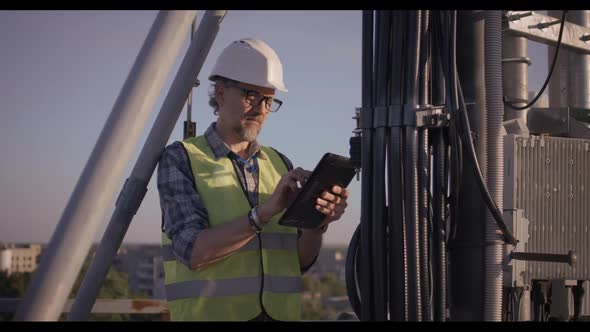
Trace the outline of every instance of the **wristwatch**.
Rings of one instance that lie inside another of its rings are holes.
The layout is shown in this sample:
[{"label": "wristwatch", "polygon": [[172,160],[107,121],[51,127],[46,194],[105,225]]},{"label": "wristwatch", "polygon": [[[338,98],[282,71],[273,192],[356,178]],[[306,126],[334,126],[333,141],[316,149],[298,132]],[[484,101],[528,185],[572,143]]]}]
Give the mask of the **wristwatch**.
[{"label": "wristwatch", "polygon": [[248,221],[251,227],[256,233],[257,235],[262,230],[262,226],[261,228],[256,222],[253,216],[253,210],[250,210],[248,213]]},{"label": "wristwatch", "polygon": [[251,214],[254,221],[257,226],[262,229],[264,225],[260,218],[258,214],[258,206],[254,206],[251,211]]}]

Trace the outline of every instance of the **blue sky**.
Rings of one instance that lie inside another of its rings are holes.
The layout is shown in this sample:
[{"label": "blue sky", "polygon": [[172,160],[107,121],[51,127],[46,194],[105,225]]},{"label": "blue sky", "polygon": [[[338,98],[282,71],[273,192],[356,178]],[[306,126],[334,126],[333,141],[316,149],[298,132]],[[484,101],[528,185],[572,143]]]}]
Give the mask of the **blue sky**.
[{"label": "blue sky", "polygon": [[[45,242],[49,240],[135,59],[156,16],[157,11],[0,11],[0,242]],[[210,53],[199,75],[201,86],[193,91],[193,121],[197,121],[197,134],[201,134],[214,119],[213,111],[207,104],[209,85],[207,78],[217,56],[231,41],[246,37],[260,38],[275,49],[283,63],[285,83],[290,92],[277,94],[285,102],[279,113],[270,115],[259,138],[262,144],[273,146],[284,153],[298,166],[311,170],[326,151],[348,156],[348,141],[354,128],[353,111],[361,102],[361,11],[228,11]],[[160,242],[160,209],[154,175],[148,186],[148,192],[125,238],[125,242]],[[351,195],[348,212],[326,232],[325,243],[347,245],[360,218],[360,182],[354,180],[350,187]],[[529,42],[529,56],[534,63],[529,69],[529,89],[539,89],[546,74],[547,51],[545,46]],[[178,59],[158,100],[121,183],[128,177],[188,46],[189,34],[187,30],[187,37]],[[182,124],[186,117],[185,108],[168,143],[182,139]],[[95,240],[99,241],[113,209],[108,212]]]}]

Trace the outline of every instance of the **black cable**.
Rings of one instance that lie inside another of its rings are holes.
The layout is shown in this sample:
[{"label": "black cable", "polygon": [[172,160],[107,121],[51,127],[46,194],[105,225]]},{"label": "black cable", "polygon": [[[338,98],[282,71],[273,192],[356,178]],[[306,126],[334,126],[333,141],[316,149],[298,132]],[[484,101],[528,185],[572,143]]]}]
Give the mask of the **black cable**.
[{"label": "black cable", "polygon": [[461,113],[464,127],[462,132],[465,137],[463,141],[467,150],[467,154],[471,163],[473,170],[476,174],[476,179],[481,193],[488,208],[495,219],[497,224],[502,231],[505,241],[515,246],[519,242],[512,234],[504,222],[500,211],[490,194],[486,184],[483,180],[483,176],[481,172],[473,144],[469,122],[460,82],[458,82],[457,89],[458,87],[460,107],[459,113]]},{"label": "black cable", "polygon": [[[475,174],[477,183],[481,193],[487,206],[499,227],[502,230],[505,241],[515,246],[518,242],[507,228],[502,218],[502,214],[491,196],[483,178],[475,152],[471,135],[471,130],[468,116],[456,65],[456,50],[452,49],[455,42],[456,30],[456,11],[451,16],[451,34],[452,38],[449,40],[451,45],[449,51],[451,59],[446,58],[450,61],[450,68],[447,67],[449,73],[450,91],[450,96],[457,96],[459,105],[452,105],[458,108],[451,107],[450,112],[454,113],[454,118],[458,133],[463,136],[462,144],[467,151],[468,158]],[[457,101],[453,97],[450,101]],[[457,119],[456,115],[462,116]]]},{"label": "black cable", "polygon": [[346,258],[345,271],[346,288],[350,304],[357,317],[361,318],[361,304],[360,291],[358,283],[358,279],[360,263],[359,261],[360,255],[360,233],[361,225],[359,223],[351,239]]},{"label": "black cable", "polygon": [[555,67],[557,61],[562,40],[562,37],[566,19],[567,10],[564,10],[562,16],[560,28],[559,35],[554,56],[551,67],[549,71],[548,75],[541,89],[537,95],[530,102],[524,106],[516,106],[507,101],[504,95],[503,101],[505,105],[513,109],[518,110],[524,110],[534,105],[536,101],[540,98],[547,86],[549,82]]},{"label": "black cable", "polygon": [[[446,43],[440,49],[441,62],[446,70],[443,70],[447,78],[445,81],[448,93],[446,102],[448,111],[451,115],[451,123],[449,129],[451,151],[450,155],[451,161],[451,179],[453,183],[450,195],[448,199],[450,207],[451,215],[450,222],[449,243],[452,243],[456,236],[458,227],[457,219],[459,206],[458,206],[461,183],[462,169],[463,162],[462,157],[462,148],[457,121],[457,115],[454,110],[459,108],[458,101],[455,76],[453,69],[454,68],[452,60],[455,53],[453,50],[456,43],[456,16],[454,11],[444,13],[441,12],[440,19],[441,24],[440,31],[444,31],[447,37]],[[444,41],[444,34],[439,38]]]}]

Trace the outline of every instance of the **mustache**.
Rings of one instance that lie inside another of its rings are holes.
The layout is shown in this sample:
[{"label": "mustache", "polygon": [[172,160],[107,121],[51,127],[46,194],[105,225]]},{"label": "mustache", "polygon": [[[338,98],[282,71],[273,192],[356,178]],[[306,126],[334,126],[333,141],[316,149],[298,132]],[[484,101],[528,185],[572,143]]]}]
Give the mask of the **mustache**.
[{"label": "mustache", "polygon": [[261,114],[253,114],[251,115],[244,116],[245,121],[246,120],[250,120],[255,121],[262,124],[263,118]]}]

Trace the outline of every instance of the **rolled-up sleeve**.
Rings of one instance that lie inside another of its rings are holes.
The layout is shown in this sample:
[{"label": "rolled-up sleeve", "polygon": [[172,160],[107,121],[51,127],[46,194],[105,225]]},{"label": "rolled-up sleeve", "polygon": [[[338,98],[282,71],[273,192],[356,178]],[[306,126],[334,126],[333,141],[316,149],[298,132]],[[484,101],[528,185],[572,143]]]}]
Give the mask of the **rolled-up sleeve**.
[{"label": "rolled-up sleeve", "polygon": [[208,214],[196,189],[193,175],[188,157],[184,148],[180,142],[176,142],[166,147],[159,162],[157,176],[157,180],[162,216],[162,228],[172,243],[172,251],[177,260],[189,267],[191,255],[195,240],[199,232],[208,227]]}]

